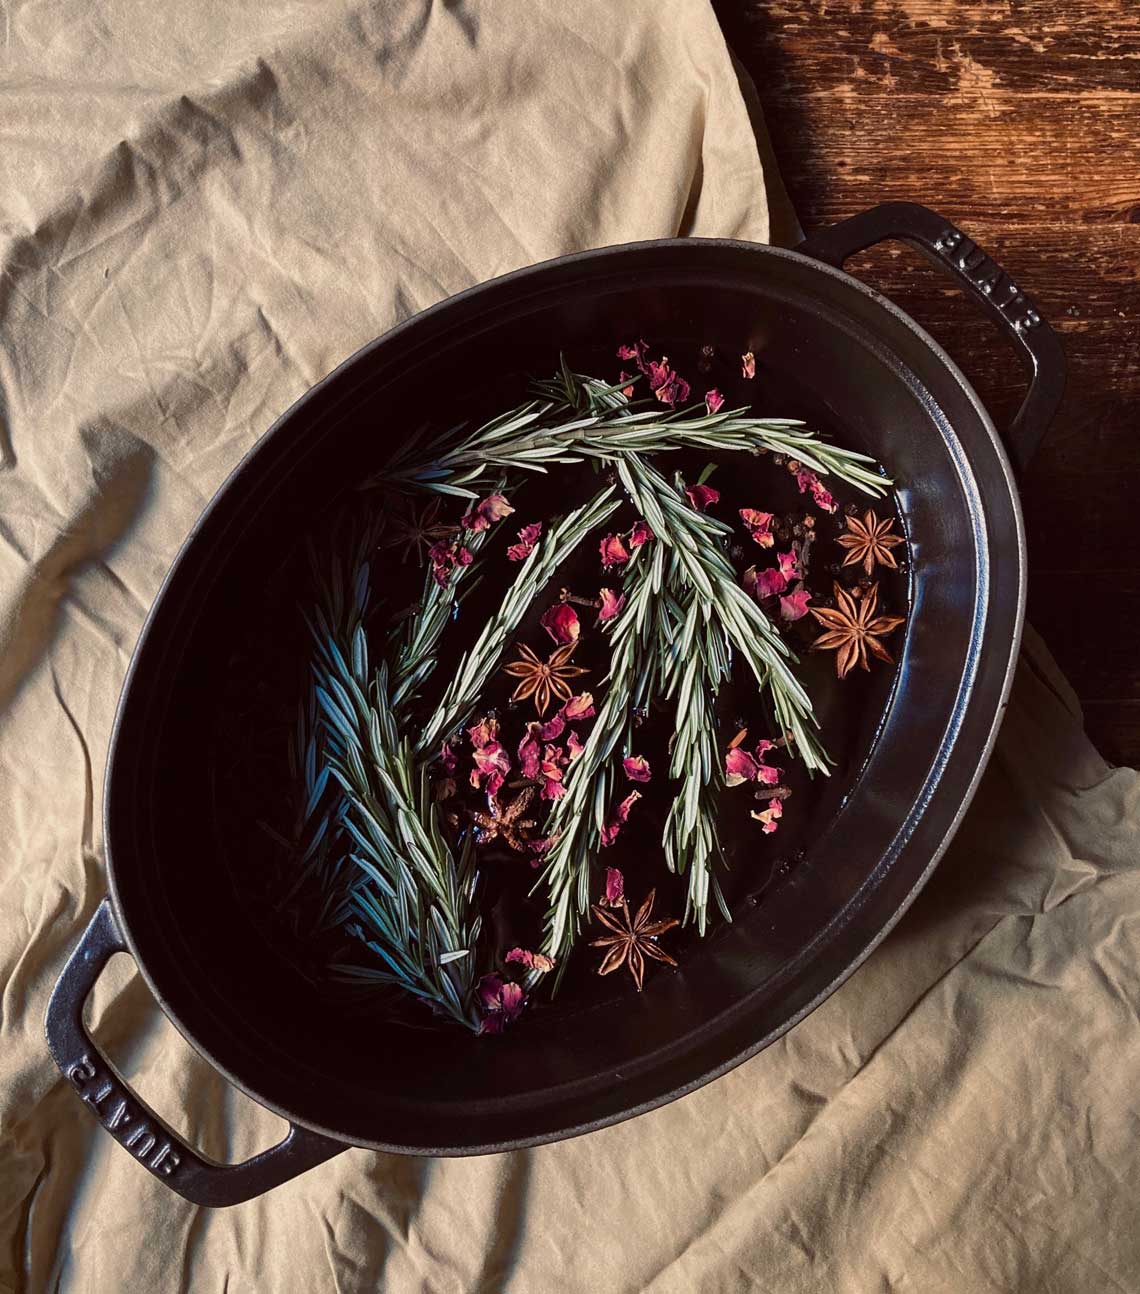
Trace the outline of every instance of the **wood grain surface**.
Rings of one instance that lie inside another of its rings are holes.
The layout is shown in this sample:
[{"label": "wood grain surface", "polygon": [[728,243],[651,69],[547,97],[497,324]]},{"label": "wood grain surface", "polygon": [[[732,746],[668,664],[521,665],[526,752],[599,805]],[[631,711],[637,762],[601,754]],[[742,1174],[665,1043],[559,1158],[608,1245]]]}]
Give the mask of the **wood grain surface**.
[{"label": "wood grain surface", "polygon": [[[807,232],[886,200],[913,200],[937,209],[982,245],[1033,296],[1063,339],[1070,380],[1059,417],[1022,485],[1030,555],[1029,620],[1050,645],[1080,696],[1090,733],[1109,760],[1140,765],[1140,0],[717,0],[728,41],[755,81],[786,187]],[[936,271],[911,250],[892,245],[863,255],[847,267],[894,298],[948,347],[1002,426],[1017,407],[1025,382],[1010,345]]]}]

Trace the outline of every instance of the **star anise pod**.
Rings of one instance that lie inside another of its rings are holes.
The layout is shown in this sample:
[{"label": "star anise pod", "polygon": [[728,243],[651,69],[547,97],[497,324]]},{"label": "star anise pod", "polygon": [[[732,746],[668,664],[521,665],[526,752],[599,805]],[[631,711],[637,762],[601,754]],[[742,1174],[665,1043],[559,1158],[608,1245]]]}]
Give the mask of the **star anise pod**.
[{"label": "star anise pod", "polygon": [[555,649],[544,663],[526,644],[518,644],[522,658],[505,666],[505,672],[521,680],[512,695],[512,700],[521,701],[533,696],[538,716],[543,716],[549,707],[551,698],[555,697],[564,702],[570,700],[573,691],[565,680],[587,673],[586,669],[568,664],[578,644],[576,640]]},{"label": "star anise pod", "polygon": [[836,667],[838,678],[844,678],[857,662],[864,670],[869,670],[868,652],[887,663],[893,663],[893,658],[879,640],[905,622],[905,616],[875,615],[878,601],[878,584],[872,584],[858,601],[838,583],[834,584],[837,608],[809,607],[810,612],[825,629],[812,644],[814,650],[832,649],[837,651]]},{"label": "star anise pod", "polygon": [[457,534],[459,526],[437,522],[442,502],[438,497],[427,504],[417,515],[413,512],[409,517],[397,515],[391,517],[388,532],[382,547],[405,547],[400,562],[405,563],[414,549],[418,560],[422,563],[428,550],[438,540]]},{"label": "star anise pod", "polygon": [[655,899],[655,888],[649,893],[632,919],[627,901],[622,897],[618,911],[599,905],[592,905],[593,916],[613,934],[590,941],[591,945],[608,948],[597,971],[598,975],[606,975],[627,965],[638,992],[642,991],[646,957],[675,966],[677,961],[657,945],[657,937],[680,923],[677,919],[650,920]]},{"label": "star anise pod", "polygon": [[498,839],[515,851],[524,852],[529,838],[528,832],[537,825],[536,820],[521,818],[534,795],[534,788],[527,786],[508,805],[500,806],[497,800],[490,800],[489,811],[473,810],[471,816],[479,842],[485,844]]},{"label": "star anise pod", "polygon": [[901,536],[888,533],[894,525],[894,518],[879,519],[874,510],[867,510],[861,520],[855,516],[847,516],[846,523],[849,533],[840,536],[837,542],[849,552],[842,565],[847,566],[862,562],[866,575],[871,575],[876,563],[897,570],[897,563],[891,549],[905,541]]}]

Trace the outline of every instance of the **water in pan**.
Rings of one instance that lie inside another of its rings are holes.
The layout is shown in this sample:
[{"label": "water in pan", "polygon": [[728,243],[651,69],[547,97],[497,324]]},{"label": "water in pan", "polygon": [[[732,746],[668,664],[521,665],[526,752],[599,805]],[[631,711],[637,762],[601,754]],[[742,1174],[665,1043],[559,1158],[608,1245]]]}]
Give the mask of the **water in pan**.
[{"label": "water in pan", "polygon": [[[227,856],[239,899],[276,949],[320,983],[330,963],[371,957],[335,923],[329,929],[321,887],[295,883],[300,777],[290,746],[312,646],[302,614],[316,598],[300,541],[276,570],[230,664],[230,694],[215,719],[218,839]],[[757,903],[795,867],[842,802],[869,751],[889,695],[893,670],[877,662],[837,680],[834,652],[810,650],[820,627],[810,614],[781,628],[800,661],[797,672],[812,699],[834,770],[830,778],[810,777],[786,750],[768,753],[787,792],[777,830],[767,835],[751,813],[770,804],[750,783],[725,789],[718,800],[718,826],[728,865],[717,871],[729,906],[736,914]],[[708,481],[721,495],[710,512],[734,527],[729,555],[736,571],[774,566],[807,516],[815,520],[815,540],[805,581],[816,605],[828,604],[835,578],[854,586],[862,569],[841,568],[846,515],[870,505],[858,491],[828,478],[838,506],[834,516],[819,508],[773,456],[721,455]],[[482,578],[457,607],[440,643],[437,665],[411,717],[410,732],[430,713],[463,652],[498,606],[518,568],[505,553],[521,527],[540,520],[545,528],[598,491],[599,475],[586,465],[561,468],[544,477],[515,477],[506,493],[515,513],[496,523],[480,554]],[[672,702],[652,707],[637,729],[634,753],[645,757],[653,774],[648,782],[614,781],[619,796],[636,789],[641,796],[612,846],[598,850],[591,895],[599,896],[607,867],[620,869],[632,904],[656,887],[656,916],[682,916],[687,882],[664,867],[662,833],[675,788],[667,773],[675,716]],[[374,652],[380,651],[393,625],[422,595],[425,554],[396,519],[422,516],[423,499],[412,506],[389,495],[349,492],[316,521],[311,539],[323,555],[382,511],[390,514],[370,560],[374,596],[367,629]],[[604,587],[621,589],[621,569],[603,570],[597,545],[602,533],[629,531],[637,516],[628,503],[579,546],[529,608],[499,666],[517,658],[516,644],[525,644],[544,660],[557,645],[540,620],[569,591],[581,630],[572,663],[586,672],[570,681],[575,691],[604,696],[610,646],[588,602]],[[500,837],[479,844],[486,969],[493,969],[511,947],[539,948],[546,899],[528,851],[514,849]],[[720,357],[694,396],[715,385],[729,408],[752,404],[755,414],[798,418],[843,444],[843,429],[810,389],[761,365],[757,380],[744,380],[735,355]],[[534,701],[511,701],[517,679],[495,668],[472,720],[492,714],[512,766],[498,799],[508,805],[523,790],[518,745],[535,713]],[[584,941],[604,931],[588,922],[553,1005],[540,986],[529,1009],[562,1011],[634,990],[625,972],[600,979],[595,973],[601,955]],[[744,748],[780,735],[754,681],[738,664],[715,702],[721,755],[741,728],[749,730]],[[348,1012],[378,1012],[416,1028],[432,1022],[429,1012],[394,993],[353,992],[329,981],[330,1003]],[[440,803],[448,834],[458,836],[486,804],[470,785],[472,743],[462,733],[457,741],[456,793]],[[481,418],[518,402],[526,386],[522,375],[505,376],[472,397],[464,411]],[[788,538],[768,550],[754,543],[738,514],[747,507],[775,513]],[[908,589],[905,549],[895,549],[899,571],[875,570],[884,609],[902,614]],[[660,464],[693,484],[712,460],[705,450],[670,453]],[[700,955],[700,940],[690,924],[665,935],[661,943],[682,963]],[[541,838],[548,809],[539,783],[521,817],[536,823],[523,834]],[[678,369],[696,377],[700,360],[695,346],[669,348]],[[616,376],[610,356],[575,356],[576,368]],[[457,523],[465,510],[460,499],[444,499],[432,523]],[[708,940],[725,926],[711,899]],[[897,517],[890,498],[873,503],[880,518]],[[571,725],[584,740],[593,720]],[[672,973],[653,963],[648,975]],[[778,600],[764,605],[778,619]],[[896,655],[902,632],[890,640]]]}]

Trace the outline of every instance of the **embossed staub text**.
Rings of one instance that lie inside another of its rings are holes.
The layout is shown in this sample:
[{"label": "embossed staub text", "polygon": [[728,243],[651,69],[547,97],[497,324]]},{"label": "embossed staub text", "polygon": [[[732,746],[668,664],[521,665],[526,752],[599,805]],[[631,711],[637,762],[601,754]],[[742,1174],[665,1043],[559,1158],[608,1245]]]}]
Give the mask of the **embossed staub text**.
[{"label": "embossed staub text", "polygon": [[66,1073],[77,1089],[82,1099],[90,1105],[105,1128],[125,1147],[149,1168],[160,1176],[170,1177],[181,1163],[179,1154],[161,1128],[157,1128],[133,1102],[111,1074],[99,1068],[86,1052],[79,1060],[67,1066]]},{"label": "embossed staub text", "polygon": [[969,277],[1006,317],[1019,333],[1027,332],[1041,323],[1041,317],[1011,278],[973,241],[953,226],[948,226],[934,243],[934,247],[950,264]]}]

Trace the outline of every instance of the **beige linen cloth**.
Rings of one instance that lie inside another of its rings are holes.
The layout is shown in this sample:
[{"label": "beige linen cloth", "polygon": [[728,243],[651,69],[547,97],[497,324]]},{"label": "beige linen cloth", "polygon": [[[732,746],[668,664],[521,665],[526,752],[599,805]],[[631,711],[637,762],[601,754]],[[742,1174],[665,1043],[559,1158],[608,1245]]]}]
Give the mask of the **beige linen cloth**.
[{"label": "beige linen cloth", "polygon": [[[146,4],[139,0],[31,0],[6,6],[0,90],[0,464],[0,1137],[0,1288],[35,1291],[620,1291],[1140,1291],[1140,789],[1135,772],[1109,769],[1084,738],[1074,698],[1035,639],[1026,648],[997,754],[955,845],[913,912],[852,981],[786,1039],[720,1081],[654,1114],[567,1144],[469,1161],[416,1161],[352,1151],[261,1199],[223,1212],[200,1211],[167,1192],[101,1131],[49,1062],[41,1028],[48,991],[104,888],[98,806],[112,709],[142,618],[181,539],[234,462],[299,394],[360,345],[427,304],[500,272],[579,248],[672,234],[768,238],[764,180],[744,102],[714,16],[703,0],[487,0]],[[96,993],[97,1034],[137,1089],[209,1155],[240,1158],[278,1138],[279,1122],[227,1088],[165,1022],[127,958],[116,959]]]}]

